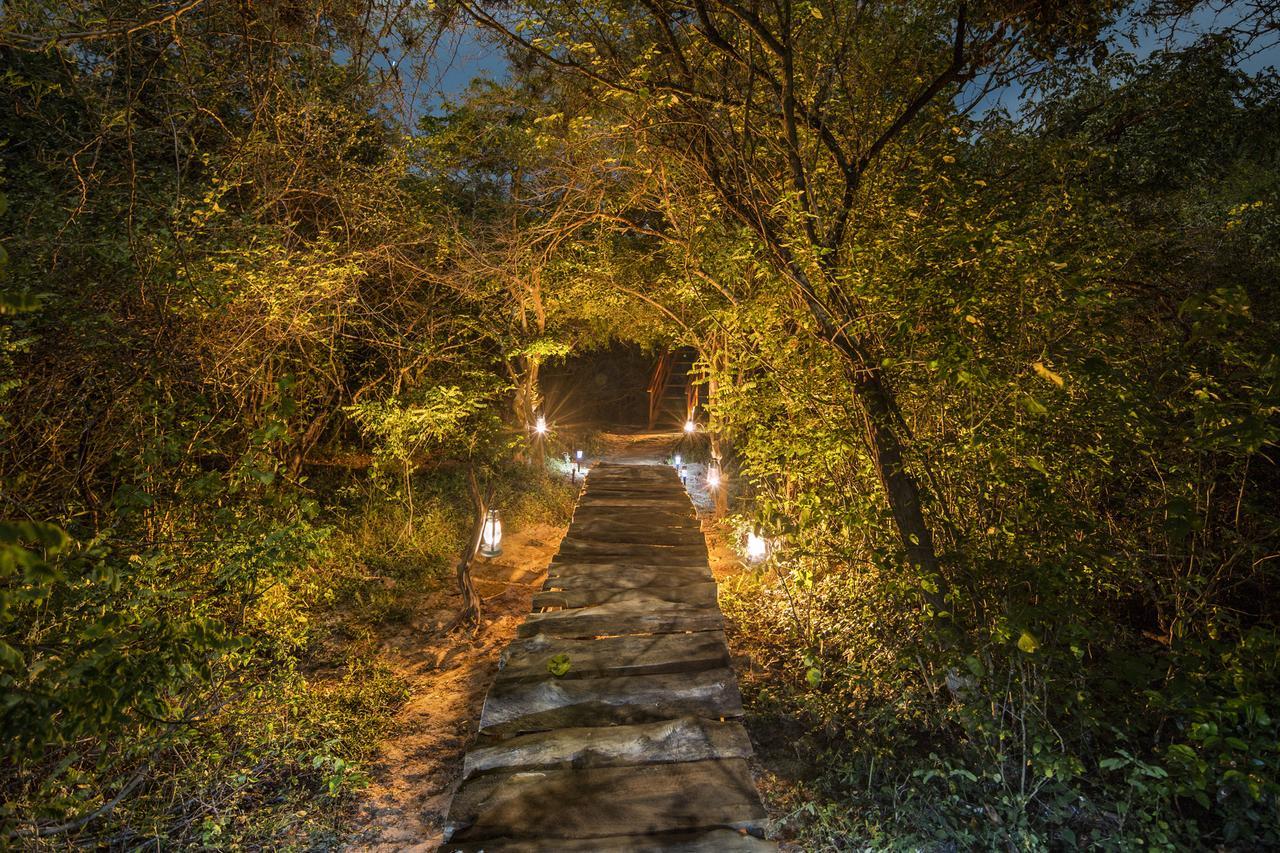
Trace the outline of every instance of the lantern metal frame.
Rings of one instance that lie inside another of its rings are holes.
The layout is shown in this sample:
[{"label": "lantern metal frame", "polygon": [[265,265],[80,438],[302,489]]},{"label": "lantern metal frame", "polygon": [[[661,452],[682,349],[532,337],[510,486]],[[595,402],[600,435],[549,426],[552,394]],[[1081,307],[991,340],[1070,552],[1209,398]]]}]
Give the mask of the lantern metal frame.
[{"label": "lantern metal frame", "polygon": [[499,510],[495,509],[489,509],[482,525],[478,554],[489,559],[498,556],[502,553],[501,541],[503,533]]}]

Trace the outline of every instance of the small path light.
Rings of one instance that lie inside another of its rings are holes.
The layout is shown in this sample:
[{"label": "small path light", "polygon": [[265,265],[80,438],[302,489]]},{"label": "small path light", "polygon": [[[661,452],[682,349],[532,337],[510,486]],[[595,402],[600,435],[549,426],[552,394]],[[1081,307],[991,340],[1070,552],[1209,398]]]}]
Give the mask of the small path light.
[{"label": "small path light", "polygon": [[745,555],[748,561],[753,564],[758,564],[768,557],[770,550],[770,544],[761,534],[760,529],[757,525],[747,533],[745,548]]},{"label": "small path light", "polygon": [[479,553],[483,556],[489,558],[495,557],[501,554],[502,526],[497,508],[488,511],[482,527]]},{"label": "small path light", "polygon": [[678,453],[674,455],[674,459],[673,464],[675,468],[680,469],[682,468],[682,459],[681,454]]},{"label": "small path light", "polygon": [[709,488],[713,490],[720,487],[722,478],[722,474],[718,462],[713,462],[708,465],[706,476],[706,481]]},{"label": "small path light", "polygon": [[576,461],[580,464],[583,459],[583,451],[580,449],[576,451]]}]

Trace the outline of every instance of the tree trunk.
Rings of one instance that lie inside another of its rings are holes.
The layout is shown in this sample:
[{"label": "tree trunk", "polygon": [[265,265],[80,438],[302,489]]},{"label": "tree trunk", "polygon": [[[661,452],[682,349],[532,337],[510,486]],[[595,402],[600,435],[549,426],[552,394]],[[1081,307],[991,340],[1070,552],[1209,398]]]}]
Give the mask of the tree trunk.
[{"label": "tree trunk", "polygon": [[826,336],[845,359],[847,373],[854,386],[855,395],[865,416],[867,442],[884,489],[898,535],[909,562],[921,575],[922,593],[934,617],[941,621],[946,632],[950,633],[951,609],[947,602],[949,588],[942,572],[930,528],[924,514],[919,484],[905,466],[904,445],[897,427],[896,402],[871,347],[850,330],[858,314],[833,282],[829,287],[846,315],[838,321],[814,292],[803,271],[788,257],[789,272],[800,282],[804,300]]},{"label": "tree trunk", "polygon": [[479,549],[488,508],[479,488],[473,468],[468,470],[468,484],[476,510],[476,516],[469,539],[462,552],[456,568],[456,578],[459,590],[463,598],[463,606],[457,617],[453,621],[451,627],[462,625],[479,626],[481,613],[481,599],[474,586],[470,571],[471,565]]}]

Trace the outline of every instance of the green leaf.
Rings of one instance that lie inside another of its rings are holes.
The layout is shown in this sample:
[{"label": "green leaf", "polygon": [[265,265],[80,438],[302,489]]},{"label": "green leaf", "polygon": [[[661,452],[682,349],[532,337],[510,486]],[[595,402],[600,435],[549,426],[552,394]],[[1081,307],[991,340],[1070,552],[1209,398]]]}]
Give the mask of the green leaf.
[{"label": "green leaf", "polygon": [[1028,654],[1033,654],[1039,649],[1039,642],[1030,632],[1023,631],[1017,642],[1018,648]]},{"label": "green leaf", "polygon": [[0,640],[0,669],[12,670],[16,671],[22,668],[24,661],[22,654],[4,641]]},{"label": "green leaf", "polygon": [[561,653],[555,655],[548,660],[547,667],[548,672],[556,677],[561,677],[568,673],[571,667],[570,657],[566,654]]},{"label": "green leaf", "polygon": [[1048,414],[1048,409],[1031,395],[1024,395],[1020,400],[1020,404],[1027,413],[1034,416],[1043,416]]}]

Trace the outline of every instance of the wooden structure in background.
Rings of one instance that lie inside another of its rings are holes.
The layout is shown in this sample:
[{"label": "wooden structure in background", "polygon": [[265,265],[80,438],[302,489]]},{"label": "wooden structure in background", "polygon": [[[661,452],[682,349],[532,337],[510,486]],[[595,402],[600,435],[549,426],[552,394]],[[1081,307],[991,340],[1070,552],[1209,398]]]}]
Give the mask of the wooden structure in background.
[{"label": "wooden structure in background", "polygon": [[752,747],[741,723],[741,697],[731,668],[704,540],[688,497],[673,470],[665,466],[600,465],[592,470],[570,527],[527,620],[502,657],[501,669],[485,700],[477,741],[465,758],[462,784],[453,800],[445,830],[444,851],[707,851],[776,851],[776,846],[761,838],[766,817],[747,766]]},{"label": "wooden structure in background", "polygon": [[647,391],[648,397],[648,430],[654,430],[662,419],[669,421],[665,426],[679,429],[686,418],[691,417],[699,404],[699,387],[691,378],[690,373],[697,353],[689,347],[679,349],[661,354],[654,365]]}]

